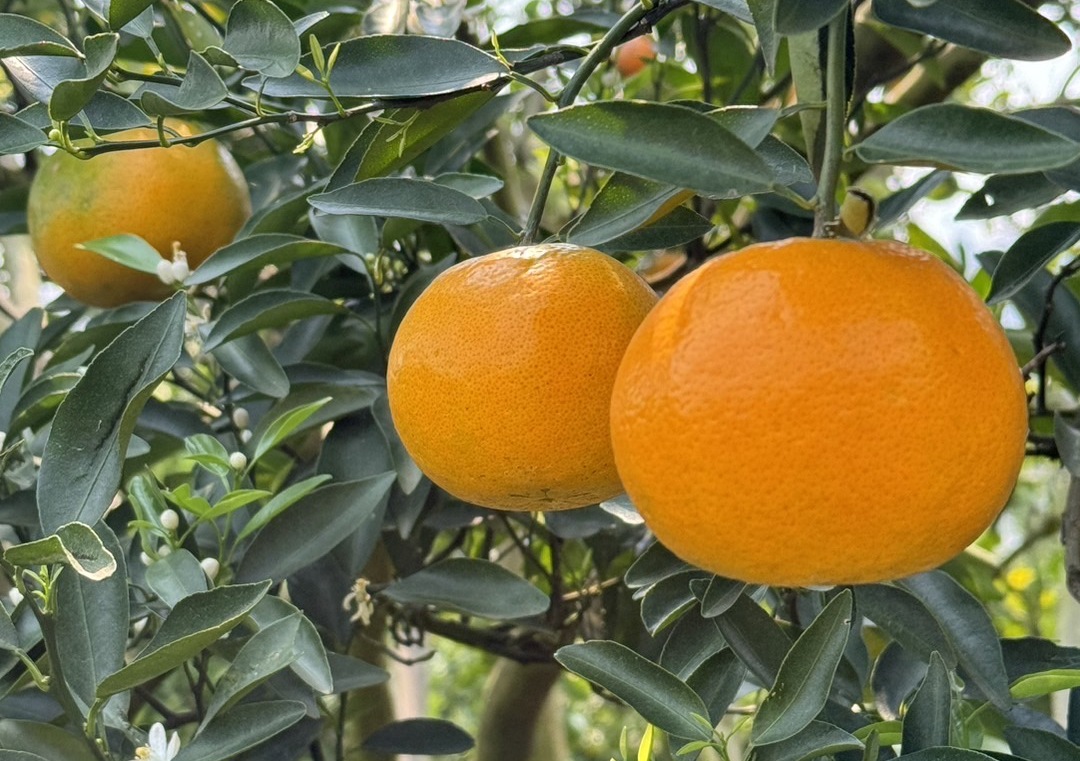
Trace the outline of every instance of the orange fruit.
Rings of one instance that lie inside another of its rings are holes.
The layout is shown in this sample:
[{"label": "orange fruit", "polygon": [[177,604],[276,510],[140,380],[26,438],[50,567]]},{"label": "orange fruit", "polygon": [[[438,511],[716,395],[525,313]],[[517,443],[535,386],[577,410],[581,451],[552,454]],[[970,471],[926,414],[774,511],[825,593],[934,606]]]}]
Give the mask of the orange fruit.
[{"label": "orange fruit", "polygon": [[649,62],[656,58],[656,48],[653,40],[650,36],[644,35],[635,38],[619,46],[615,53],[615,66],[623,78],[629,78],[641,72]]},{"label": "orange fruit", "polygon": [[[75,248],[76,244],[125,233],[138,235],[171,260],[174,241],[187,255],[189,266],[193,269],[217,249],[230,242],[252,212],[247,186],[238,165],[219,143],[207,141],[195,146],[158,147],[105,153],[83,160],[61,151],[44,159],[32,185],[28,201],[28,225],[34,251],[44,272],[74,298],[94,306],[110,307],[133,301],[162,299],[171,292],[156,276],[130,269],[91,251]],[[115,140],[157,139],[156,129],[138,129],[116,134]]]},{"label": "orange fruit", "polygon": [[627,493],[659,540],[682,559],[723,576],[753,583],[787,586],[865,583],[897,578],[934,568],[963,550],[993,521],[1010,495],[1024,457],[1028,408],[1020,372],[1003,330],[966,282],[934,256],[897,243],[793,239],[756,245],[711,261],[677,283],[645,320],[627,348],[613,390],[611,420],[616,463]]},{"label": "orange fruit", "polygon": [[402,442],[421,470],[448,492],[473,504],[509,510],[554,510],[585,506],[621,493],[609,436],[609,407],[612,384],[626,344],[657,298],[651,289],[625,265],[595,250],[558,243],[513,248],[460,262],[439,275],[417,299],[400,324],[389,355],[387,385],[392,418]]}]

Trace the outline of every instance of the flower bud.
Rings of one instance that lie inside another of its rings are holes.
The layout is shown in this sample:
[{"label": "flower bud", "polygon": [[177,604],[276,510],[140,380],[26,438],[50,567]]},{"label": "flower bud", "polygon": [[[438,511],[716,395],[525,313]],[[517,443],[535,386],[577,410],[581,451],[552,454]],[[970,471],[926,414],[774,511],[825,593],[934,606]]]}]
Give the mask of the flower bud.
[{"label": "flower bud", "polygon": [[174,509],[167,509],[160,515],[160,522],[163,527],[169,531],[175,531],[179,526],[179,515]]},{"label": "flower bud", "polygon": [[229,455],[229,463],[232,468],[237,471],[243,471],[247,466],[248,462],[246,456],[241,452],[234,452]]},{"label": "flower bud", "polygon": [[200,565],[209,579],[214,580],[220,571],[220,564],[218,560],[214,558],[205,558],[200,561]]},{"label": "flower bud", "polygon": [[156,265],[156,273],[159,279],[166,285],[171,285],[176,281],[173,272],[173,263],[167,260],[163,259]]}]

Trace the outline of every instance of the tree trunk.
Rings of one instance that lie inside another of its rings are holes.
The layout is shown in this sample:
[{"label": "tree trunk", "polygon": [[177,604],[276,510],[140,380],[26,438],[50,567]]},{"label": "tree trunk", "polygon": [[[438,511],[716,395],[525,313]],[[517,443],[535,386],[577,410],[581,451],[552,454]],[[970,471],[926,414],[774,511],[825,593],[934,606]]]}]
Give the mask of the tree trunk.
[{"label": "tree trunk", "polygon": [[489,678],[485,696],[486,709],[481,719],[477,737],[476,761],[519,761],[563,759],[570,757],[563,721],[563,707],[556,698],[559,693],[551,689],[557,684],[562,671],[556,663],[524,665],[504,659],[497,662]]}]

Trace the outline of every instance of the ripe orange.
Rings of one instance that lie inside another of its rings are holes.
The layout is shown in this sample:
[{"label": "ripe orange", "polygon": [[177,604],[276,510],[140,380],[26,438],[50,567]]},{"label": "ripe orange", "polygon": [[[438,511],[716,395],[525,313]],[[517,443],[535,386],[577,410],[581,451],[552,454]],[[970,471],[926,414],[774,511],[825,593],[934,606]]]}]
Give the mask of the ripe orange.
[{"label": "ripe orange", "polygon": [[650,314],[628,346],[612,395],[612,437],[618,470],[629,495],[659,540],[683,559],[721,575],[753,583],[789,586],[875,582],[930,570],[960,552],[992,522],[1009,497],[1024,456],[1027,421],[1026,397],[1013,352],[1000,326],[963,279],[933,256],[897,243],[794,239],[754,246],[711,261],[675,285]]},{"label": "ripe orange", "polygon": [[615,66],[623,78],[629,78],[641,72],[649,62],[656,58],[656,49],[654,41],[650,36],[644,35],[635,38],[621,45],[616,49],[615,58]]},{"label": "ripe orange", "polygon": [[[129,269],[93,252],[75,248],[76,244],[123,233],[142,236],[166,258],[171,258],[174,241],[186,252],[191,269],[231,240],[252,212],[247,186],[237,164],[218,142],[208,141],[193,147],[148,148],[105,153],[83,161],[61,151],[44,160],[33,182],[28,201],[28,223],[33,247],[44,272],[71,296],[90,305],[108,307],[138,300],[155,300],[167,297],[169,290],[156,276]],[[139,129],[117,134],[113,140],[157,139],[156,130]]]},{"label": "ripe orange", "polygon": [[612,384],[625,346],[657,298],[647,284],[620,262],[595,250],[555,243],[514,248],[463,261],[438,276],[413,304],[398,328],[389,357],[387,380],[390,410],[401,440],[422,471],[451,494],[475,504],[510,510],[557,510],[595,503],[621,493],[609,436],[609,407]]}]

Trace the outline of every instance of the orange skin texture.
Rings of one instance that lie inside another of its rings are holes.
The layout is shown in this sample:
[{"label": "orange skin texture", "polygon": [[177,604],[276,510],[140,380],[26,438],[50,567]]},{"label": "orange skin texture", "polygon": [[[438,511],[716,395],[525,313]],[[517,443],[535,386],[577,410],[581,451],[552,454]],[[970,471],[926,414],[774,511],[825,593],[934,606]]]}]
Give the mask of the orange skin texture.
[{"label": "orange skin texture", "polygon": [[[92,306],[111,307],[138,300],[161,300],[172,291],[155,276],[133,270],[90,251],[74,248],[77,244],[124,233],[140,235],[165,258],[171,259],[174,241],[186,252],[192,270],[217,249],[230,242],[252,212],[246,182],[234,159],[214,140],[194,146],[160,147],[104,153],[83,161],[61,151],[45,159],[32,185],[28,202],[28,223],[32,244],[43,271],[72,297]],[[155,129],[135,129],[114,136],[120,140],[158,139]]]},{"label": "orange skin texture", "polygon": [[628,494],[660,541],[681,558],[717,574],[747,582],[791,587],[878,582],[930,570],[958,554],[987,528],[1008,500],[1024,458],[1028,408],[1020,371],[1003,330],[967,283],[933,255],[896,243],[793,239],[752,246],[709,262],[679,282],[648,316],[630,343],[618,373],[612,397],[612,438],[618,469]]},{"label": "orange skin texture", "polygon": [[629,78],[641,72],[649,62],[656,59],[656,48],[653,39],[647,36],[639,36],[619,46],[615,54],[615,66],[623,78]]},{"label": "orange skin texture", "polygon": [[410,308],[398,329],[389,356],[387,380],[390,409],[399,437],[422,471],[452,495],[477,505],[515,511],[568,509],[595,503],[621,493],[609,437],[609,406],[611,390],[624,347],[657,299],[650,287],[626,266],[601,252],[573,246],[546,244],[509,249],[460,262],[439,275]]}]

